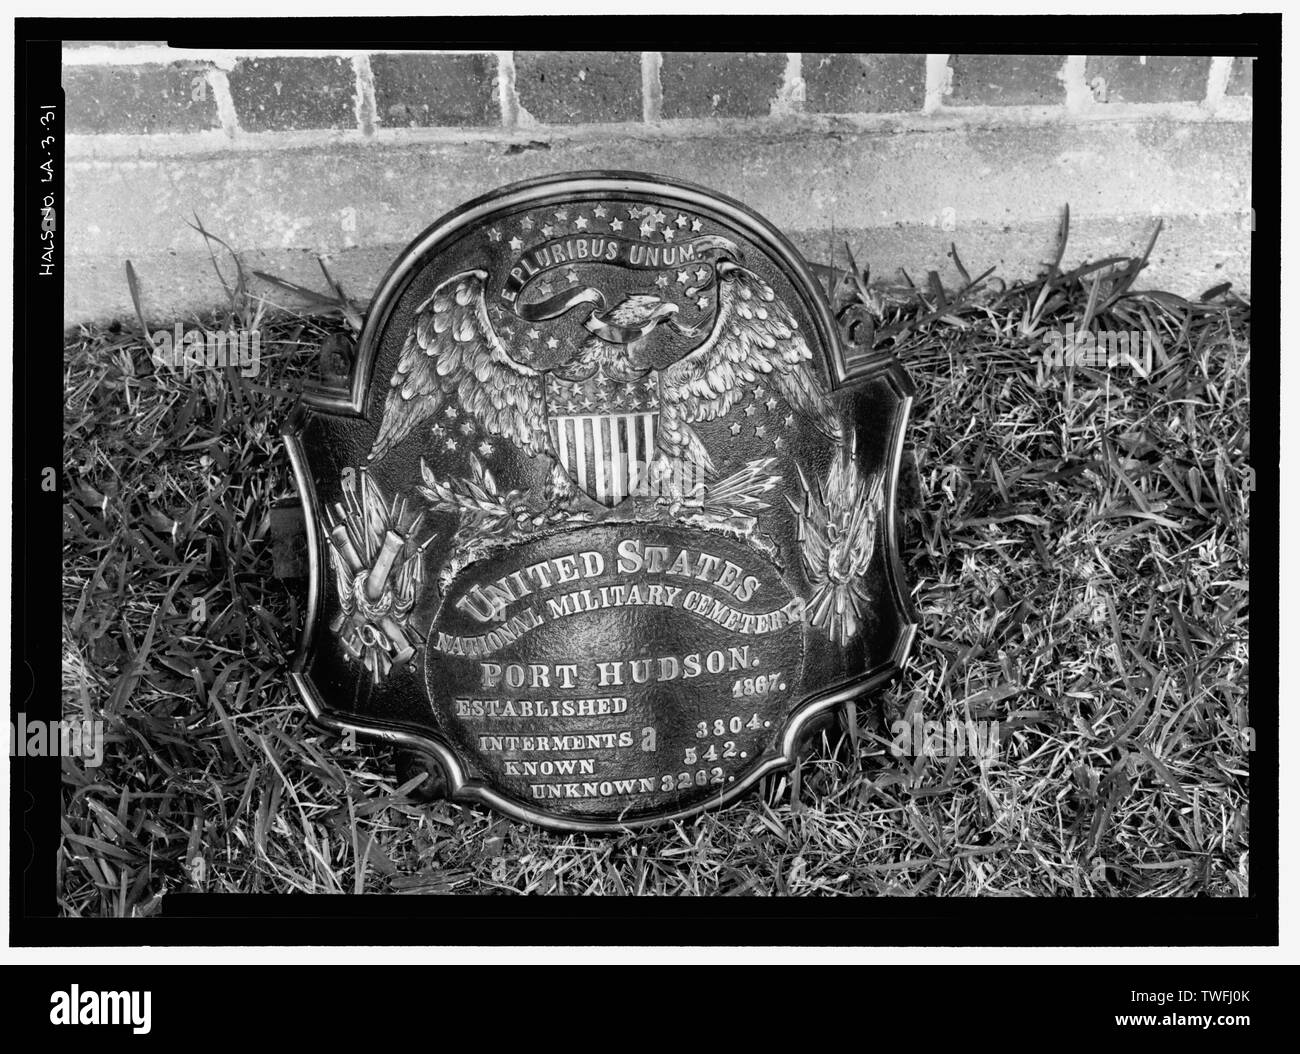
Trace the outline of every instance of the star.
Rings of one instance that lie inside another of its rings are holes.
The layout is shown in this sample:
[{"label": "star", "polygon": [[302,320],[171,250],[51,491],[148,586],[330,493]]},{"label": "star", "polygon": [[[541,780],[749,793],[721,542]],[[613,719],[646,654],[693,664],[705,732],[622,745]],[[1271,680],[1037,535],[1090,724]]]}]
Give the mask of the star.
[{"label": "star", "polygon": [[540,331],[533,327],[532,329],[528,330],[526,335],[529,340],[535,340],[540,338]]},{"label": "star", "polygon": [[757,385],[754,390],[754,397],[760,401],[766,394],[766,389],[761,385]]},{"label": "star", "polygon": [[777,408],[778,402],[775,397],[770,397],[765,404],[769,412],[773,411]]},{"label": "star", "polygon": [[660,287],[665,287],[669,284],[669,280],[667,274],[661,274],[655,279],[655,284]]},{"label": "star", "polygon": [[589,222],[586,217],[580,214],[575,218],[575,227],[578,229],[586,229]]},{"label": "star", "polygon": [[541,232],[543,236],[548,238],[552,236],[555,228],[548,224],[541,227]]},{"label": "star", "polygon": [[553,286],[548,282],[543,282],[538,287],[543,296],[550,296],[553,291]]},{"label": "star", "polygon": [[675,223],[678,228],[684,228],[688,222],[688,218],[684,215],[679,213],[675,219]]},{"label": "star", "polygon": [[661,211],[653,211],[651,214],[655,223],[662,223],[665,218],[665,214]]},{"label": "star", "polygon": [[761,424],[755,427],[755,435],[760,438],[764,437],[766,432],[766,427]]},{"label": "star", "polygon": [[448,405],[444,411],[446,416],[450,419],[455,419],[458,415],[458,411],[456,407],[452,405]]},{"label": "star", "polygon": [[488,234],[490,239],[495,242],[499,242],[502,237],[502,232],[497,228],[494,227],[489,230]]},{"label": "star", "polygon": [[696,270],[695,275],[696,279],[703,282],[708,276],[708,268],[702,267]]},{"label": "star", "polygon": [[670,228],[665,228],[662,233],[666,242],[672,241],[676,232]]},{"label": "star", "polygon": [[787,414],[783,420],[784,425],[788,428],[792,426],[794,421],[793,414]]},{"label": "star", "polygon": [[521,228],[524,230],[532,230],[534,227],[534,222],[531,216],[525,216],[521,222]]},{"label": "star", "polygon": [[642,215],[643,209],[639,206],[630,206],[627,210],[628,216],[633,219],[635,219]]},{"label": "star", "polygon": [[699,232],[702,228],[702,222],[698,219],[694,219],[691,223],[691,228],[692,232]]},{"label": "star", "polygon": [[648,407],[652,409],[658,407],[659,403],[657,392],[652,389],[648,386],[646,400]]},{"label": "star", "polygon": [[570,268],[566,273],[566,280],[570,283],[577,283],[579,277],[577,273],[574,269]]},{"label": "star", "polygon": [[457,449],[457,444],[455,440],[449,437],[445,441],[444,446],[446,450],[453,451]]},{"label": "star", "polygon": [[709,298],[705,297],[700,297],[697,302],[700,309],[707,309],[709,302]]},{"label": "star", "polygon": [[554,213],[554,216],[557,221],[564,221],[567,219],[568,215],[567,209],[561,208]]},{"label": "star", "polygon": [[552,336],[546,340],[546,344],[549,349],[553,350],[557,348],[559,343],[558,339]]},{"label": "star", "polygon": [[596,382],[595,387],[601,391],[602,393],[608,389],[610,381],[602,374]]},{"label": "star", "polygon": [[678,271],[676,278],[677,282],[684,285],[689,281],[690,277],[689,273],[685,271]]},{"label": "star", "polygon": [[773,441],[774,448],[778,450],[782,449],[784,445],[784,440],[782,436],[777,436]]},{"label": "star", "polygon": [[431,428],[431,433],[436,437],[440,437],[445,434],[446,430],[440,423],[434,423]]},{"label": "star", "polygon": [[490,457],[494,453],[494,449],[490,442],[485,440],[479,444],[478,451],[485,457]]},{"label": "star", "polygon": [[589,409],[593,408],[595,404],[590,397],[584,397],[581,404],[585,409]]},{"label": "star", "polygon": [[642,223],[639,229],[643,237],[649,237],[653,232],[653,225],[648,220],[643,222]]},{"label": "star", "polygon": [[620,231],[623,229],[624,223],[621,219],[614,218],[616,219],[611,220],[609,225],[613,231]]},{"label": "star", "polygon": [[604,218],[607,214],[607,208],[603,205],[597,205],[593,210],[593,215],[598,218]]},{"label": "star", "polygon": [[460,425],[460,432],[465,435],[470,435],[475,429],[475,424],[471,421],[467,420]]},{"label": "star", "polygon": [[752,416],[755,412],[756,408],[754,404],[750,403],[744,407],[744,412],[746,416]]},{"label": "star", "polygon": [[519,251],[522,249],[523,243],[519,237],[515,236],[510,240],[509,244],[512,251]]},{"label": "star", "polygon": [[741,433],[741,426],[739,422],[733,422],[729,427],[730,435],[737,436]]}]

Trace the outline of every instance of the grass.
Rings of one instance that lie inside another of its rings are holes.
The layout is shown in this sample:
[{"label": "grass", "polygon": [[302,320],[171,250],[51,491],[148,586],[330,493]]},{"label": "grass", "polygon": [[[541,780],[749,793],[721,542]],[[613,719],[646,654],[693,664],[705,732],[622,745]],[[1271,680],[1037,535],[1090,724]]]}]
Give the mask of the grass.
[{"label": "grass", "polygon": [[[235,267],[227,311],[193,325],[259,325],[263,337],[261,374],[206,373],[188,381],[152,366],[139,320],[70,332],[66,348],[63,689],[65,717],[103,717],[109,741],[101,768],[64,758],[60,901],[66,916],[151,916],[174,891],[744,895],[1244,896],[1248,889],[1249,305],[1221,288],[1194,302],[1133,287],[1145,259],[1107,261],[1006,286],[987,274],[949,291],[937,279],[876,285],[851,262],[846,273],[819,268],[839,303],[859,303],[859,339],[897,352],[918,384],[904,492],[904,555],[922,625],[908,670],[881,698],[814,742],[800,766],[723,812],[626,837],[561,836],[469,808],[413,798],[419,782],[390,750],[346,742],[313,726],[283,676],[302,613],[301,586],[273,578],[268,510],[294,490],[276,428],[325,338],[355,331],[359,311],[332,281],[328,296],[262,283]],[[1043,337],[1068,325],[1149,333],[1161,353],[1153,371],[1042,368]],[[995,757],[892,757],[888,724],[918,714],[930,721],[998,720],[1003,740]]]}]

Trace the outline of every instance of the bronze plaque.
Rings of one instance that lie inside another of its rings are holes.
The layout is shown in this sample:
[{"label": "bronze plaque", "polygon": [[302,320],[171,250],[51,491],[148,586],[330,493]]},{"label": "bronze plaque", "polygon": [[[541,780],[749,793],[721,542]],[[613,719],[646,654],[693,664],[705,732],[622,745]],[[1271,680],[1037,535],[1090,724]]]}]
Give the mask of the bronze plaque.
[{"label": "bronze plaque", "polygon": [[776,228],[731,199],[686,184],[630,173],[579,173],[516,185],[463,206],[418,236],[379,287],[346,382],[306,393],[289,427],[288,442],[309,531],[310,607],[292,678],[313,714],[322,722],[416,748],[442,765],[452,797],[557,828],[604,832],[687,815],[735,799],[763,775],[792,762],[800,732],[814,715],[875,689],[901,667],[915,630],[895,544],[894,489],[912,387],[891,358],[846,358],[838,326],[807,266]]}]

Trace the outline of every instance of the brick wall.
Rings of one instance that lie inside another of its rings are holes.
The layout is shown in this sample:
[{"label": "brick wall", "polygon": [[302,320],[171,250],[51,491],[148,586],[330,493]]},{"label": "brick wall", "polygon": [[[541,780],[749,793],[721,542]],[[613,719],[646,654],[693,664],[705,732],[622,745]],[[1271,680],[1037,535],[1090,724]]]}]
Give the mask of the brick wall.
[{"label": "brick wall", "polygon": [[470,197],[517,179],[584,168],[635,169],[686,178],[741,198],[782,227],[809,258],[823,263],[845,238],[876,273],[951,271],[950,242],[973,267],[997,265],[1008,278],[1031,274],[1048,253],[1061,204],[1072,205],[1072,259],[1135,250],[1160,216],[1166,225],[1148,282],[1191,294],[1224,279],[1249,287],[1251,63],[1228,57],[650,52],[325,53],[176,52],[157,42],[66,42],[64,79],[68,133],[69,321],[129,311],[121,261],[134,260],[151,310],[164,314],[201,308],[221,298],[203,243],[187,223],[195,215],[262,269],[319,285],[318,253],[363,297],[408,240],[444,212]]}]

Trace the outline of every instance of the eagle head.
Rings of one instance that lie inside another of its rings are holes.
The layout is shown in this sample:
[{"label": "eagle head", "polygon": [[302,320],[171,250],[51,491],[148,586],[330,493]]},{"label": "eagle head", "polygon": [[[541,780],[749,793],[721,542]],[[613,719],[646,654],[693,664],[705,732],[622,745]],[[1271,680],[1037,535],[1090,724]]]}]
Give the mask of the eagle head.
[{"label": "eagle head", "polygon": [[628,295],[603,316],[604,321],[625,328],[639,330],[641,337],[645,335],[660,322],[678,312],[679,308],[677,304],[665,301],[657,296],[649,294]]},{"label": "eagle head", "polygon": [[625,297],[606,312],[594,311],[584,324],[586,329],[605,344],[624,349],[627,355],[631,356],[649,334],[664,320],[670,318],[679,311],[678,305],[651,294],[635,294]]},{"label": "eagle head", "polygon": [[585,376],[603,363],[608,375],[617,380],[632,380],[641,377],[650,367],[644,358],[646,337],[664,320],[678,313],[678,305],[651,294],[635,294],[625,297],[606,312],[593,312],[584,325],[592,335],[580,349],[574,364],[566,372]]}]

